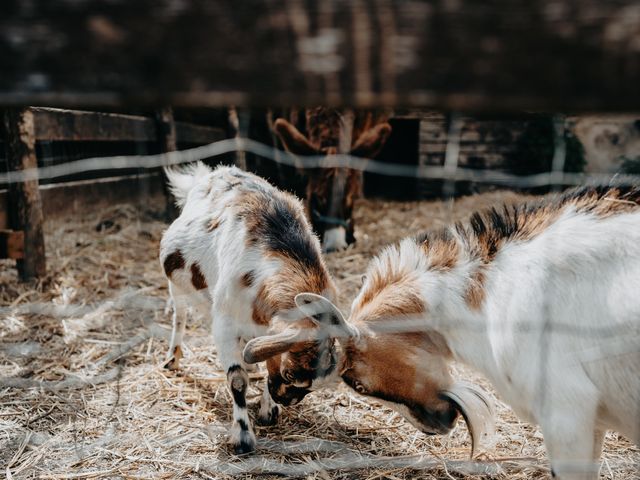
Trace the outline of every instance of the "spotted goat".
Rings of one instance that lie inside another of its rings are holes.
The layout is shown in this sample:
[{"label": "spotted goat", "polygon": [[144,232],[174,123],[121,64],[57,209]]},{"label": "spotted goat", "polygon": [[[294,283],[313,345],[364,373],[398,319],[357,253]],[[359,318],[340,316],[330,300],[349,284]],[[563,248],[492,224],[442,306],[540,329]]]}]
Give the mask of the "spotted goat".
[{"label": "spotted goat", "polygon": [[[381,151],[391,132],[391,126],[386,120],[386,114],[369,111],[363,111],[341,110],[323,107],[306,108],[306,136],[292,124],[281,117],[274,122],[274,130],[282,142],[286,150],[297,155],[320,155],[325,157],[325,161],[330,161],[333,156],[340,154],[348,154],[363,158],[373,158]],[[306,206],[315,231],[320,235],[324,250],[328,252],[343,249],[355,242],[353,214],[354,201],[361,195],[363,174],[360,170],[330,167],[326,168],[305,169],[308,179],[306,194]]]},{"label": "spotted goat", "polygon": [[331,301],[309,294],[322,311],[332,312],[329,324],[343,351],[338,366],[342,379],[359,393],[384,400],[425,433],[445,433],[453,427],[458,411],[465,415],[473,437],[487,431],[490,401],[479,388],[453,382],[448,366],[453,359],[483,372],[501,396],[521,417],[540,424],[554,477],[592,479],[598,478],[598,462],[606,429],[615,429],[640,444],[640,199],[640,188],[584,188],[569,191],[557,197],[473,215],[469,222],[401,241],[399,245],[387,247],[370,264],[362,288],[354,301],[348,322]]},{"label": "spotted goat", "polygon": [[333,338],[304,340],[302,333],[315,327],[316,321],[311,318],[286,319],[287,312],[295,311],[294,297],[297,293],[309,291],[335,298],[335,288],[321,256],[320,244],[306,219],[301,202],[293,196],[277,189],[261,178],[233,167],[219,167],[213,170],[200,163],[181,170],[167,169],[167,176],[181,213],[164,234],[160,245],[160,260],[167,278],[173,306],[173,329],[166,367],[172,369],[179,368],[188,307],[193,307],[211,318],[214,340],[219,360],[227,374],[228,383],[233,399],[233,424],[230,431],[230,442],[237,453],[254,450],[256,441],[246,404],[246,394],[249,380],[242,354],[247,341],[257,337],[245,350],[252,363],[267,360],[268,381],[260,402],[258,423],[275,424],[280,410],[276,402],[285,405],[294,404],[332,375],[336,364]]}]

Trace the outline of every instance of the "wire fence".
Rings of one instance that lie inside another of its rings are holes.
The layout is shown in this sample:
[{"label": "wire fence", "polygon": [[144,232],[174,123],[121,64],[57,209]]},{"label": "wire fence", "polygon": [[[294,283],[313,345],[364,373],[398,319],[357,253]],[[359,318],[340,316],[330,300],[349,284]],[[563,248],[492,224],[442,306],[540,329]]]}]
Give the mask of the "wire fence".
[{"label": "wire fence", "polygon": [[[460,181],[491,184],[514,188],[527,188],[553,186],[603,185],[634,186],[640,184],[640,175],[632,174],[588,173],[563,172],[563,155],[554,156],[554,169],[549,172],[527,175],[516,175],[494,170],[481,170],[457,166],[457,155],[447,155],[447,163],[443,166],[430,166],[426,168],[419,168],[410,165],[394,164],[342,154],[327,156],[311,156],[300,157],[248,138],[235,138],[218,141],[207,145],[179,151],[150,155],[132,155],[88,158],[72,162],[26,170],[0,173],[0,183],[14,183],[40,179],[53,179],[80,173],[103,170],[154,169],[160,167],[178,165],[215,158],[226,154],[239,152],[250,153],[287,166],[305,169],[330,168],[346,168],[393,177],[407,177],[421,179]],[[454,148],[455,140],[451,140],[451,148]]]},{"label": "wire fence", "polygon": [[[551,172],[521,176],[493,170],[478,170],[459,166],[460,119],[454,115],[451,122],[444,165],[424,167],[389,163],[345,155],[299,157],[248,138],[237,137],[186,150],[154,155],[133,155],[89,158],[30,170],[0,174],[0,184],[57,178],[99,170],[152,169],[210,159],[231,153],[249,153],[291,167],[306,169],[329,168],[347,168],[389,176],[444,181],[443,196],[449,198],[455,194],[455,181],[467,181],[516,188],[551,187],[555,189],[570,185],[640,186],[640,175],[621,175],[564,172],[566,153],[562,121],[554,121],[554,152]],[[76,303],[29,302],[27,296],[0,307],[0,318],[7,324],[7,319],[34,316],[59,320],[65,341],[83,343],[89,332],[105,328],[103,317],[119,312],[127,312],[142,319],[139,331],[107,351],[90,366],[91,375],[70,374],[59,380],[37,380],[24,375],[0,377],[0,389],[17,389],[55,392],[78,390],[122,379],[123,368],[119,361],[153,338],[168,340],[168,331],[161,326],[166,305],[163,300],[143,289],[122,290],[107,301],[92,302],[88,298]],[[325,472],[367,469],[394,469],[431,470],[439,468],[462,475],[480,475],[499,476],[512,471],[548,472],[548,465],[538,457],[496,458],[482,461],[446,460],[425,455],[387,456],[355,453],[349,444],[310,437],[304,440],[286,441],[260,440],[258,447],[262,454],[250,458],[214,460],[200,464],[194,469],[204,475],[244,475],[253,473],[302,476]],[[565,366],[577,361],[599,362],[603,359],[640,355],[640,324],[636,318],[633,329],[627,320],[614,325],[553,323],[548,319],[520,325],[512,334],[524,344],[536,340],[541,344],[539,364],[544,371],[539,377],[538,393],[544,403],[553,366],[548,362],[551,339],[556,335],[598,339],[597,345],[590,346],[589,351],[565,352]],[[476,333],[488,335],[505,327],[492,323],[466,323],[462,326],[435,324],[425,325],[423,317],[399,316],[377,324],[371,334],[419,332],[434,328],[443,331],[459,329],[476,329]],[[27,428],[22,440],[6,464],[7,477],[11,478],[31,464],[21,459],[34,434]],[[0,353],[7,357],[28,358],[41,351],[33,342],[26,340],[15,344],[0,343]],[[629,456],[607,461],[607,468],[640,473],[638,450],[634,450]],[[84,458],[89,450],[96,451],[119,436],[99,437],[79,458]],[[296,310],[282,313],[282,317],[293,323],[306,314]],[[298,460],[286,461],[269,457],[269,452],[292,457],[300,456]],[[628,420],[640,424],[640,404],[636,417]],[[186,467],[174,458],[172,465]],[[312,453],[320,456],[313,459],[306,456]]]}]

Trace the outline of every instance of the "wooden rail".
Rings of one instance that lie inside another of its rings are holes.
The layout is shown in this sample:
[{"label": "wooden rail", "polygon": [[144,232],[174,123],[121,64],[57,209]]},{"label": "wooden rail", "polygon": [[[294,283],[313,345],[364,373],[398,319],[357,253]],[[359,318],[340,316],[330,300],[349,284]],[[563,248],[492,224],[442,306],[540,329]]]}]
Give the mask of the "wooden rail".
[{"label": "wooden rail", "polygon": [[[65,141],[113,141],[156,142],[166,134],[155,119],[142,116],[51,108],[33,107],[36,140]],[[181,122],[174,122],[171,115],[171,123],[164,123],[174,130],[175,142],[194,144],[204,144],[213,142],[224,138],[224,133],[221,129]]]}]

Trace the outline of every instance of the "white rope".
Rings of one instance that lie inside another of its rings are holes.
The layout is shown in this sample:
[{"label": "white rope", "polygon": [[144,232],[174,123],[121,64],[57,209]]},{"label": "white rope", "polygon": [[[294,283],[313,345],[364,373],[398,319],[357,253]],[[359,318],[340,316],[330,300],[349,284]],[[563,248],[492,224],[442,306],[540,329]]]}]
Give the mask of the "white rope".
[{"label": "white rope", "polygon": [[222,140],[190,149],[160,154],[101,157],[94,157],[61,164],[0,174],[0,184],[21,182],[39,179],[51,179],[76,174],[107,169],[111,170],[132,169],[149,169],[192,162],[220,156],[228,153],[240,151],[250,153],[291,167],[314,168],[349,168],[389,176],[476,182],[521,188],[528,188],[552,185],[640,185],[640,175],[624,175],[553,172],[548,172],[525,176],[518,176],[494,170],[480,170],[458,167],[452,170],[450,166],[431,166],[417,170],[415,166],[398,163],[389,163],[346,155],[297,157],[289,153],[247,138],[234,138]]}]

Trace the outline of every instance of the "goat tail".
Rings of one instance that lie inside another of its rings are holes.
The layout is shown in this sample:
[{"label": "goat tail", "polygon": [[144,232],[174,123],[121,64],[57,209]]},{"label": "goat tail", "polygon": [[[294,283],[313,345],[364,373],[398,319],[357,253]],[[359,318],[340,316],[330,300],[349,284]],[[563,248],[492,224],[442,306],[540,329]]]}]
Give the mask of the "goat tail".
[{"label": "goat tail", "polygon": [[203,163],[199,161],[180,168],[165,167],[164,172],[168,181],[169,189],[175,200],[177,206],[182,209],[186,203],[189,191],[205,176],[211,173],[211,169]]}]

